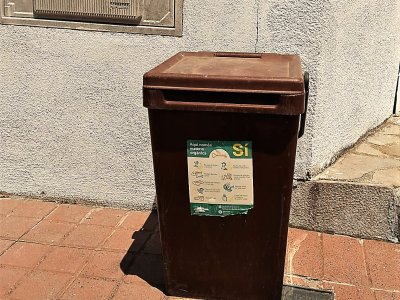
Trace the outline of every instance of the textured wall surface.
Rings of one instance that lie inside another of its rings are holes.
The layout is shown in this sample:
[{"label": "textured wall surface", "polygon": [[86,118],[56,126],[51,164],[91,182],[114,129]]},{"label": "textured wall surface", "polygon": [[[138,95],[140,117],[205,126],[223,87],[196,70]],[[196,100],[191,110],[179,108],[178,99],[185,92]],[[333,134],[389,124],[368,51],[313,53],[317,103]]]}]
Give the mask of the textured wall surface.
[{"label": "textured wall surface", "polygon": [[151,207],[155,197],[151,151],[146,108],[142,108],[142,77],[144,73],[179,51],[188,50],[254,51],[256,36],[256,7],[254,1],[185,1],[184,38],[81,31],[13,26],[0,26],[0,125],[0,190],[13,193],[42,194],[52,197],[76,197],[115,205],[147,209]]},{"label": "textured wall surface", "polygon": [[400,60],[400,0],[385,1],[369,0],[367,1],[339,1],[331,1],[334,18],[329,20],[330,29],[325,38],[326,42],[322,43],[319,75],[321,79],[318,89],[318,103],[314,113],[316,128],[313,135],[312,148],[313,157],[312,162],[313,171],[320,170],[341,147],[350,145],[368,129],[374,128],[388,118],[388,113],[393,111],[398,64]]},{"label": "textured wall surface", "polygon": [[80,31],[0,25],[0,190],[12,193],[83,199],[109,204],[144,209],[150,208],[155,196],[150,144],[146,110],[142,106],[141,86],[143,73],[179,51],[229,51],[298,53],[302,56],[304,67],[311,75],[311,94],[306,134],[299,144],[296,178],[304,178],[325,166],[337,153],[354,142],[369,129],[377,125],[390,115],[392,109],[399,57],[398,16],[400,1],[354,1],[350,4],[343,1],[323,1],[289,0],[203,1],[185,0],[184,5],[184,22],[183,37],[169,37]]},{"label": "textured wall surface", "polygon": [[256,49],[260,52],[290,52],[299,53],[303,60],[304,67],[311,75],[309,109],[306,136],[300,141],[299,146],[296,176],[302,177],[307,173],[314,175],[327,165],[343,149],[350,146],[367,131],[375,127],[388,118],[393,109],[398,64],[400,60],[400,4],[400,0],[332,1],[282,0],[284,1],[259,1],[259,35]]}]

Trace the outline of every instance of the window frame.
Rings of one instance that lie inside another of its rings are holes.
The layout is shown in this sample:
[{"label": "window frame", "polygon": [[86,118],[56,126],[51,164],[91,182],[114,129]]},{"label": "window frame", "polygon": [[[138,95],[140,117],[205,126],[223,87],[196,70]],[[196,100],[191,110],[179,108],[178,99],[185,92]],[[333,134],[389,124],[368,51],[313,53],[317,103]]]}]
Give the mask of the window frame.
[{"label": "window frame", "polygon": [[97,23],[77,21],[70,21],[46,19],[40,19],[20,17],[11,17],[5,16],[5,0],[0,0],[0,25],[15,25],[37,27],[41,27],[78,30],[106,32],[128,33],[139,34],[159,35],[172,36],[182,36],[183,20],[183,0],[174,0],[174,27],[139,25],[135,26],[104,23]]}]

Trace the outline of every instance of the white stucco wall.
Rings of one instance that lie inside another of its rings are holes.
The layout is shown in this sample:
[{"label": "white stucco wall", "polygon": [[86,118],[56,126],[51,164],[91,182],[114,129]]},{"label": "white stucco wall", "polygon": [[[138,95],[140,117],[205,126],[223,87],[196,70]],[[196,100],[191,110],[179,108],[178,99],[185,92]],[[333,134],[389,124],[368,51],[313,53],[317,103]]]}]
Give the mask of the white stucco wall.
[{"label": "white stucco wall", "polygon": [[400,0],[388,1],[370,0],[364,1],[360,0],[354,1],[334,0],[330,1],[285,0],[281,1],[260,1],[260,11],[265,13],[259,13],[260,34],[257,45],[257,52],[293,52],[301,54],[305,70],[309,71],[311,79],[307,134],[300,142],[299,146],[296,177],[301,178],[307,172],[312,175],[317,173],[331,162],[341,150],[352,145],[367,131],[375,127],[388,118],[393,109],[398,64],[400,59]]},{"label": "white stucco wall", "polygon": [[319,69],[320,82],[316,108],[314,115],[316,128],[314,132],[312,146],[312,166],[314,172],[325,166],[341,147],[350,145],[367,131],[382,123],[393,112],[397,73],[400,60],[400,0],[384,1],[371,0],[365,1],[332,1],[331,9],[334,13],[329,22],[329,29],[321,46],[321,57]]},{"label": "white stucco wall", "polygon": [[183,37],[165,37],[0,25],[0,190],[12,193],[41,195],[52,197],[85,199],[101,203],[145,209],[151,207],[155,196],[150,143],[146,109],[142,107],[142,74],[179,51],[225,51],[298,53],[302,56],[305,69],[311,74],[311,93],[306,134],[299,144],[296,178],[302,178],[317,171],[341,150],[355,141],[369,129],[377,125],[391,114],[400,55],[397,17],[400,5],[399,1],[353,1],[351,5],[342,1],[275,0],[271,1],[252,0],[240,1],[185,0]]}]

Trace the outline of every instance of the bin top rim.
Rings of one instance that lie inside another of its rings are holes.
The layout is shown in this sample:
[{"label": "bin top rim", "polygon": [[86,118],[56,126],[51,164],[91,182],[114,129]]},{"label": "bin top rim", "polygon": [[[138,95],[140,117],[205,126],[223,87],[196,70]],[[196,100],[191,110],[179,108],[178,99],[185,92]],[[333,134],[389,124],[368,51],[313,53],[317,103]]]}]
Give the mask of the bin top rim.
[{"label": "bin top rim", "polygon": [[304,84],[300,58],[298,55],[266,53],[206,52],[180,52],[145,74],[143,78],[143,87],[151,89],[203,90],[216,91],[249,92],[283,94],[299,94],[304,93]]}]

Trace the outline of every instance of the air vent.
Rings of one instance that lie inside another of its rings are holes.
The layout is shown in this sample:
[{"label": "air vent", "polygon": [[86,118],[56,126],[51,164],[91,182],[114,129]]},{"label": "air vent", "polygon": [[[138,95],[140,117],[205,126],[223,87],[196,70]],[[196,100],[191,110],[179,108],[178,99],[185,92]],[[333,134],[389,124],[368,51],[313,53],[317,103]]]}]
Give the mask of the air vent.
[{"label": "air vent", "polygon": [[66,20],[104,23],[123,24],[137,25],[140,23],[142,16],[139,5],[137,0],[34,0],[34,16],[37,18]]}]

